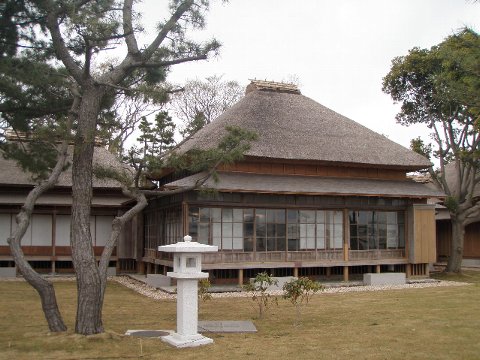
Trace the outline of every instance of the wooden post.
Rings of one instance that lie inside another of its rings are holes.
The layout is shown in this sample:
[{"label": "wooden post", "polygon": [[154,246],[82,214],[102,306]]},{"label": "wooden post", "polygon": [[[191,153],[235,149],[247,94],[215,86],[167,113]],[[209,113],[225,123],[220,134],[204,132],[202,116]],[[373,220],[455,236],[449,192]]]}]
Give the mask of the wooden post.
[{"label": "wooden post", "polygon": [[406,267],[406,277],[409,278],[412,276],[411,268],[411,264],[407,264]]},{"label": "wooden post", "polygon": [[343,280],[344,282],[348,282],[349,280],[349,268],[348,266],[344,266],[343,269]]},{"label": "wooden post", "polygon": [[376,273],[381,273],[381,265],[377,264],[376,267]]},{"label": "wooden post", "polygon": [[425,265],[424,263],[425,269],[425,274],[428,278],[429,276],[429,265],[427,262]]},{"label": "wooden post", "polygon": [[331,269],[332,268],[328,267],[326,269],[326,276],[328,279],[331,275]]},{"label": "wooden post", "polygon": [[295,267],[293,269],[293,276],[297,278],[298,278],[298,269],[299,268]]},{"label": "wooden post", "polygon": [[240,287],[243,286],[244,276],[243,269],[238,269],[238,284]]},{"label": "wooden post", "polygon": [[138,261],[136,262],[137,268],[137,273],[140,274],[144,274],[145,270],[145,263],[142,261]]}]

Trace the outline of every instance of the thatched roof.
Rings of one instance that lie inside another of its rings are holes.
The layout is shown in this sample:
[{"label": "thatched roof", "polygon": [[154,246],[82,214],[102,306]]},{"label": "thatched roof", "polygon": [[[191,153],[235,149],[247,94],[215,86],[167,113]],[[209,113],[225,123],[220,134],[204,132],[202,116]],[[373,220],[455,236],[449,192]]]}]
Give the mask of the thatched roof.
[{"label": "thatched roof", "polygon": [[[401,197],[415,197],[419,198],[444,197],[443,193],[424,184],[409,180],[398,181],[392,180],[384,180],[341,178],[286,175],[282,176],[262,174],[253,174],[220,172],[218,183],[210,179],[202,186],[222,192],[243,192],[268,193],[323,195],[339,195]],[[196,180],[206,175],[201,173],[175,181],[166,185],[167,188],[180,188],[194,185]]]},{"label": "thatched roof", "polygon": [[269,89],[268,86],[256,87],[249,84],[249,91],[244,98],[212,122],[199,131],[177,149],[181,153],[193,148],[205,149],[216,145],[226,132],[225,126],[234,125],[257,132],[259,138],[245,155],[258,158],[315,161],[345,165],[387,167],[409,170],[416,170],[429,167],[430,163],[427,159],[401,146],[381,135],[329,109],[309,98],[288,89]]},{"label": "thatched roof", "polygon": [[[23,186],[35,185],[31,173],[25,172],[22,169],[14,160],[4,158],[0,151],[0,185]],[[96,146],[94,153],[94,164],[110,168],[114,168],[119,170],[123,169],[127,169],[124,164],[120,163],[117,158],[106,149],[102,147]],[[120,185],[117,181],[109,179],[99,179],[94,177],[93,184],[93,188],[114,188],[119,189]],[[72,178],[71,167],[70,167],[60,175],[57,185],[57,187],[72,187]],[[70,164],[73,151],[73,146],[69,146],[69,152]]]}]

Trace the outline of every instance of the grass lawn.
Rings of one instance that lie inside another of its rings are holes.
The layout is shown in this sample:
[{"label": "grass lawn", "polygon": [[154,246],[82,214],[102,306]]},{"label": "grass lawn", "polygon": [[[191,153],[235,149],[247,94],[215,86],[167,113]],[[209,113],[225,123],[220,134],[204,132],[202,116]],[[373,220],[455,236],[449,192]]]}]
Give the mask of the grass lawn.
[{"label": "grass lawn", "polygon": [[175,301],[158,301],[147,298],[115,283],[109,283],[104,308],[104,323],[107,333],[86,337],[72,333],[75,318],[76,286],[74,282],[56,282],[55,286],[62,313],[70,330],[63,334],[49,334],[36,292],[24,282],[0,282],[0,359],[210,359],[475,359],[480,359],[480,272],[465,272],[464,276],[447,279],[466,281],[474,284],[467,286],[316,295],[304,310],[301,326],[293,327],[295,310],[287,301],[279,300],[279,306],[270,311],[264,319],[258,320],[250,298],[214,299],[200,304],[200,320],[253,320],[258,330],[257,334],[205,334],[214,339],[214,344],[194,349],[173,349],[159,340],[128,337],[121,335],[128,329],[176,329]]}]

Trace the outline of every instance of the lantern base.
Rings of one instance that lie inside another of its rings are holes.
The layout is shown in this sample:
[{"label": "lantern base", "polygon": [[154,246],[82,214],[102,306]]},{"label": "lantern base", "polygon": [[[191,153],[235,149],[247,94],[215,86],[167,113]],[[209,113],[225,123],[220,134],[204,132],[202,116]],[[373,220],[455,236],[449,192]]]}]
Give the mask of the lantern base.
[{"label": "lantern base", "polygon": [[181,335],[177,333],[172,334],[167,336],[162,337],[161,340],[177,348],[195,347],[200,346],[207,345],[213,343],[213,339],[211,339],[200,334],[188,335]]}]

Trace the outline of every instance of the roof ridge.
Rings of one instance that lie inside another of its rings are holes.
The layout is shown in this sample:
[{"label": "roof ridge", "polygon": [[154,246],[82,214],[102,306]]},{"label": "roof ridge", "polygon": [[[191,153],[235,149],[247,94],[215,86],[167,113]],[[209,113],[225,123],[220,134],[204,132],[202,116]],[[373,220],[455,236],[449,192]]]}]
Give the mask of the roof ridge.
[{"label": "roof ridge", "polygon": [[270,81],[265,80],[249,79],[252,82],[247,86],[246,93],[247,94],[252,91],[256,90],[265,91],[271,91],[284,92],[296,94],[301,94],[300,90],[296,84],[290,83]]}]

